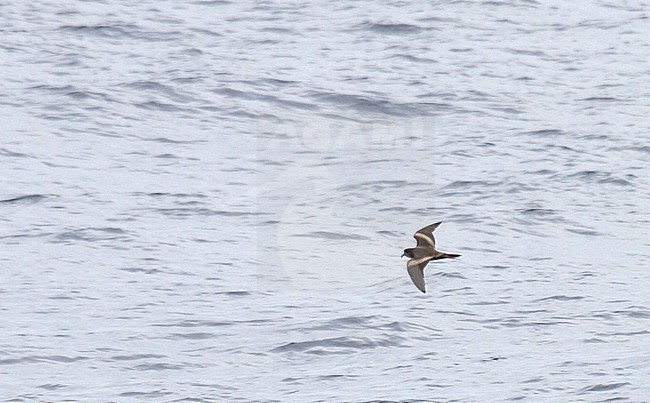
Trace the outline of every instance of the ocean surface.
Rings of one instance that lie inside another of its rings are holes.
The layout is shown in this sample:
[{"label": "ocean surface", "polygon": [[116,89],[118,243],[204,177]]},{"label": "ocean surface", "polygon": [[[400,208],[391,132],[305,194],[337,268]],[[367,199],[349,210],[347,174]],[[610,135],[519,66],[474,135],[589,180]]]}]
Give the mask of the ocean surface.
[{"label": "ocean surface", "polygon": [[[0,401],[164,402],[507,401],[650,401],[650,4],[645,1],[294,1],[2,1],[0,16]],[[408,277],[402,249],[414,246],[414,230],[440,220],[437,248],[463,257],[432,263],[426,268],[427,294],[420,293]]]}]

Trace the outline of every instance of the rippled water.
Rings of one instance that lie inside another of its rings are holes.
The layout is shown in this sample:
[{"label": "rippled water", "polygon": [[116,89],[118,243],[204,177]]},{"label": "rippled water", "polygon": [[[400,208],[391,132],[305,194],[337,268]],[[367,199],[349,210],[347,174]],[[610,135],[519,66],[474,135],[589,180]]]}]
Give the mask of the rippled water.
[{"label": "rippled water", "polygon": [[[648,236],[650,188],[649,5],[645,2],[438,1],[434,2],[233,2],[216,0],[181,2],[48,1],[0,4],[2,22],[0,108],[2,187],[0,191],[0,399],[10,401],[372,401],[376,400],[499,401],[590,401],[650,399],[650,243]],[[413,231],[436,220],[445,222],[436,232],[441,251],[463,254],[460,259],[431,263],[426,270],[428,294],[420,294],[407,276],[401,250],[414,245]]]}]

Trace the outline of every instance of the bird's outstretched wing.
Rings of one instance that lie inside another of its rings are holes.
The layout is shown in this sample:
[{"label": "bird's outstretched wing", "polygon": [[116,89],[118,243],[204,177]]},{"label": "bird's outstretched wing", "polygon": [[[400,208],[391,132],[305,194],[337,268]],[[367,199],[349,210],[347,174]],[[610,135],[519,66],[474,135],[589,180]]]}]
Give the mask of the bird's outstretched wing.
[{"label": "bird's outstretched wing", "polygon": [[424,275],[423,271],[425,267],[431,259],[431,257],[424,257],[426,258],[414,259],[410,259],[407,263],[407,270],[413,282],[416,286],[421,292],[426,293]]},{"label": "bird's outstretched wing", "polygon": [[434,248],[436,243],[435,238],[433,235],[433,231],[442,223],[438,222],[433,224],[432,224],[421,229],[417,231],[414,235],[418,247],[430,247]]}]

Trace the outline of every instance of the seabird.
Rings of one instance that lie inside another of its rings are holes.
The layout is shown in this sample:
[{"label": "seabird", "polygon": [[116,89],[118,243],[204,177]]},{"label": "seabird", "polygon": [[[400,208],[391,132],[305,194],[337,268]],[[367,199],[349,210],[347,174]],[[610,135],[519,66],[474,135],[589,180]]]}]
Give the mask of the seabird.
[{"label": "seabird", "polygon": [[436,242],[432,232],[442,223],[438,221],[415,232],[414,237],[417,243],[417,247],[405,249],[403,255],[411,258],[407,263],[407,270],[413,282],[420,291],[426,294],[424,274],[423,271],[429,261],[450,258],[455,258],[461,256],[458,254],[450,254],[437,251],[435,247]]}]

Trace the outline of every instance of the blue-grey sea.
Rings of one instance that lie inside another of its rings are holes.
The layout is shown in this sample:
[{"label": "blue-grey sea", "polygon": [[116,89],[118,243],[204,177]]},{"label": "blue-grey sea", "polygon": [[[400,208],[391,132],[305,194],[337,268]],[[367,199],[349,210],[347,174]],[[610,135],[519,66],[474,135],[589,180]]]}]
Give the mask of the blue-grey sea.
[{"label": "blue-grey sea", "polygon": [[[403,1],[49,0],[0,2],[0,402],[357,402],[650,401],[650,2],[631,0]],[[414,231],[439,220],[438,249],[463,256],[429,264],[426,269],[427,294],[419,293],[409,278],[402,249],[415,246]]]}]

